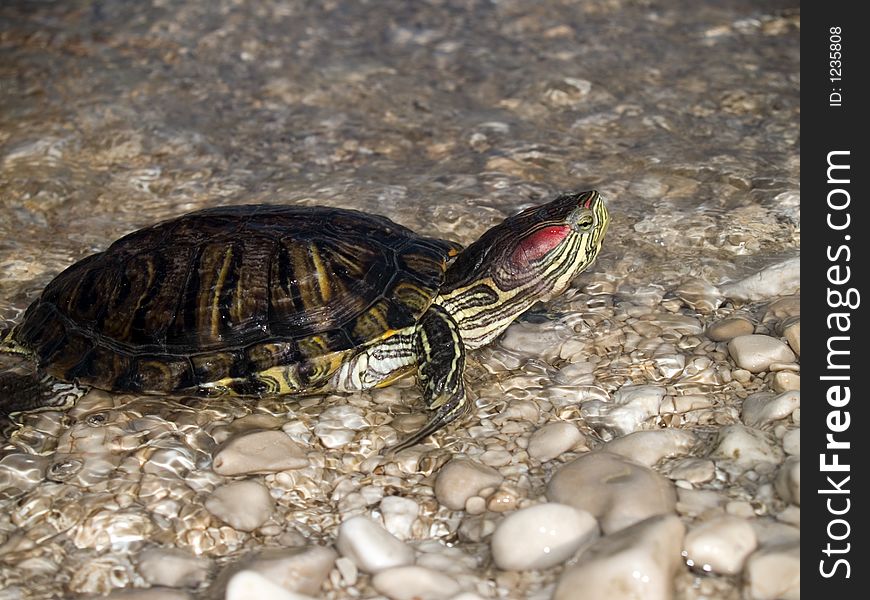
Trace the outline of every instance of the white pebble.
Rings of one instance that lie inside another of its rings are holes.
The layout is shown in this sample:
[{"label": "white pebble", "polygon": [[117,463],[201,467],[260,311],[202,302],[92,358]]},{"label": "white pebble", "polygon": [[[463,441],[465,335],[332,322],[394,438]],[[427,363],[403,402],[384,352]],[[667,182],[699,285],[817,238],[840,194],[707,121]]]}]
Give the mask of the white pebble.
[{"label": "white pebble", "polygon": [[434,489],[435,495],[439,502],[453,510],[462,510],[470,497],[478,495],[483,490],[490,487],[494,488],[501,484],[503,477],[497,470],[466,458],[454,458],[441,467],[435,482]]},{"label": "white pebble", "polygon": [[780,393],[788,391],[800,391],[800,375],[790,371],[780,371],[775,373],[772,386],[775,392]]},{"label": "white pebble", "polygon": [[418,566],[406,566],[393,568],[377,573],[372,579],[372,583],[377,590],[392,600],[447,600],[461,591],[459,584],[450,577],[440,572]]},{"label": "white pebble", "polygon": [[205,502],[205,508],[215,516],[234,528],[241,531],[252,531],[264,524],[273,511],[275,503],[268,490],[264,485],[255,481],[239,481],[226,484],[215,489]]},{"label": "white pebble", "polygon": [[670,513],[674,511],[676,496],[672,483],[654,471],[614,454],[603,452],[592,452],[562,466],[554,475],[548,484],[547,496],[549,500],[587,511],[597,518],[604,534],[610,534],[654,515]]},{"label": "white pebble", "polygon": [[742,335],[748,335],[754,333],[754,326],[748,319],[741,317],[730,317],[716,322],[709,326],[706,333],[709,338],[715,341],[728,341],[735,337]]},{"label": "white pebble", "polygon": [[195,586],[205,581],[209,575],[210,562],[207,558],[197,556],[184,550],[171,548],[151,548],[140,552],[138,569],[141,574],[152,586],[185,587]]},{"label": "white pebble", "polygon": [[747,595],[750,600],[800,600],[800,542],[781,544],[760,549],[749,557],[744,573],[744,577],[747,582]]},{"label": "white pebble", "polygon": [[604,446],[602,450],[623,456],[649,467],[654,465],[664,458],[671,458],[686,455],[697,440],[691,431],[676,429],[652,430],[638,431],[610,441]]},{"label": "white pebble", "polygon": [[790,363],[795,361],[796,357],[788,345],[776,338],[764,335],[753,334],[735,337],[728,344],[728,351],[739,367],[754,373],[764,372],[774,363]]},{"label": "white pebble", "polygon": [[594,517],[589,513],[563,504],[547,503],[522,509],[510,514],[498,524],[491,540],[492,556],[498,569],[518,571],[549,568],[558,565],[570,558],[578,549],[598,536],[598,526]]},{"label": "white pebble", "polygon": [[800,457],[789,457],[779,469],[775,481],[775,488],[778,494],[786,501],[796,505],[800,507]]},{"label": "white pebble", "polygon": [[364,417],[362,410],[356,407],[348,405],[340,405],[328,408],[319,415],[318,421],[314,428],[314,433],[326,448],[339,448],[351,442],[355,436],[355,432],[370,427]]},{"label": "white pebble", "polygon": [[687,458],[680,461],[675,461],[672,465],[668,475],[670,479],[687,481],[691,483],[703,483],[711,481],[715,476],[715,463],[711,460],[695,458]]},{"label": "white pebble", "polygon": [[[157,586],[149,588],[133,588],[116,590],[105,596],[87,596],[103,600],[191,600],[191,596],[187,593],[181,590],[172,589]],[[16,596],[13,598],[18,598],[21,596]]]},{"label": "white pebble", "polygon": [[383,518],[386,530],[400,540],[404,540],[409,539],[412,535],[412,528],[419,512],[419,506],[414,500],[397,496],[386,496],[380,502],[380,508]]},{"label": "white pebble", "polygon": [[575,424],[563,421],[558,421],[544,426],[535,431],[530,438],[528,448],[529,456],[542,462],[546,462],[561,455],[584,442],[584,437]]},{"label": "white pebble", "polygon": [[269,430],[242,434],[227,441],[215,455],[213,461],[213,469],[218,474],[228,476],[257,473],[271,473],[286,470],[304,468],[309,462],[303,448],[294,442],[282,431]]},{"label": "white pebble", "polygon": [[749,396],[744,400],[741,413],[741,419],[747,426],[759,428],[781,419],[789,417],[795,409],[800,408],[800,391],[787,391],[776,396],[766,392],[762,392]]},{"label": "white pebble", "polygon": [[684,552],[687,564],[703,570],[721,574],[732,575],[740,573],[747,557],[755,550],[757,543],[755,532],[746,520],[726,515],[709,520],[691,529],[686,536],[684,544]]},{"label": "white pebble", "polygon": [[369,573],[375,573],[394,567],[408,565],[414,562],[414,550],[399,540],[378,524],[365,517],[357,516],[344,521],[339,528],[336,546],[341,555],[349,558],[362,570]]},{"label": "white pebble", "polygon": [[786,454],[800,456],[800,428],[798,427],[787,432],[782,439],[783,448]]},{"label": "white pebble", "polygon": [[617,436],[625,435],[639,429],[642,423],[658,413],[659,407],[665,394],[665,389],[661,387],[648,385],[626,385],[617,391],[610,402],[589,401],[583,404],[581,413],[589,424],[597,429],[603,429]]},{"label": "white pebble", "polygon": [[800,355],[800,320],[799,317],[793,319],[786,323],[782,330],[782,333],[792,350],[798,355]]},{"label": "white pebble", "polygon": [[552,600],[638,600],[670,600],[673,596],[674,575],[681,564],[681,551],[685,528],[678,517],[670,515],[649,519],[599,540],[581,554],[579,564],[566,570],[560,579]]},{"label": "white pebble", "polygon": [[717,445],[711,455],[712,459],[723,459],[733,462],[736,466],[746,469],[752,468],[758,463],[778,463],[782,458],[782,453],[771,441],[767,435],[758,430],[736,424],[721,428],[718,433]]},{"label": "white pebble", "polygon": [[795,257],[769,266],[756,273],[741,280],[718,286],[722,293],[728,298],[743,301],[758,301],[777,296],[792,294],[800,289],[800,257]]},{"label": "white pebble", "polygon": [[292,592],[278,585],[262,575],[252,571],[243,570],[236,573],[230,578],[226,589],[225,600],[261,600],[265,598],[272,600],[315,600],[310,596],[304,595]]},{"label": "white pebble", "polygon": [[267,549],[259,553],[251,560],[244,565],[244,570],[257,573],[288,591],[304,594],[317,595],[323,583],[332,569],[337,557],[336,552],[330,548],[317,546],[295,549]]}]

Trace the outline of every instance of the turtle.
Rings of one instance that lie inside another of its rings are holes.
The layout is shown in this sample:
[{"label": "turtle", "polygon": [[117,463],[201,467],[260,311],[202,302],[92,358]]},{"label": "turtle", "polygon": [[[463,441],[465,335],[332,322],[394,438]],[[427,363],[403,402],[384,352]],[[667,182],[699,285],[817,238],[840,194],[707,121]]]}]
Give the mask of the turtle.
[{"label": "turtle", "polygon": [[395,447],[396,451],[418,443],[469,410],[464,375],[466,352],[489,344],[534,303],[557,296],[598,257],[610,217],[598,190],[560,194],[548,203],[523,210],[485,232],[469,246],[420,235],[388,218],[349,209],[318,206],[238,205],[203,209],[130,233],[100,252],[78,261],[53,279],[26,311],[21,322],[0,334],[0,351],[20,361],[1,372],[0,408],[6,412],[70,405],[90,388],[147,394],[263,397],[272,395],[359,391],[385,386],[413,372],[430,417],[422,428]]}]

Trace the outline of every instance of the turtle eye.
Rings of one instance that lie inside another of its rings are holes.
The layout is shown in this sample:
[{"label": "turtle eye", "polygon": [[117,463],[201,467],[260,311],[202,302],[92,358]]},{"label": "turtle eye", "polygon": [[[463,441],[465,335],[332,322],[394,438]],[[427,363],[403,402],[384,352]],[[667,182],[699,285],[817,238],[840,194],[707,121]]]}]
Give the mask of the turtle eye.
[{"label": "turtle eye", "polygon": [[593,227],[594,221],[592,215],[584,215],[578,219],[577,223],[577,227],[582,231],[588,231]]}]

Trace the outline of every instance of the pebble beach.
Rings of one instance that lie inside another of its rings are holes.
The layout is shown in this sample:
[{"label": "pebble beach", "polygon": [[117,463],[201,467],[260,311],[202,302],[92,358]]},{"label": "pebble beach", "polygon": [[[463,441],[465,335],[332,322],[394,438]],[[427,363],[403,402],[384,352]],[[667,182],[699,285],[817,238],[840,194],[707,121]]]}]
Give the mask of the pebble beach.
[{"label": "pebble beach", "polygon": [[800,598],[800,315],[799,10],[787,4],[596,1],[364,3],[156,2],[145,4],[82,2],[0,6],[0,205],[0,326],[12,326],[54,274],[131,230],[201,207],[254,202],[338,206],[382,214],[414,230],[467,245],[500,220],[565,190],[599,189],[613,217],[600,257],[562,296],[531,308],[491,345],[468,354],[467,380],[473,411],[420,444],[393,454],[389,450],[428,419],[413,377],[367,392],[264,399],[135,396],[92,390],[69,409],[22,413],[0,433],[0,600],[108,598],[112,600],[493,600],[792,600]]}]

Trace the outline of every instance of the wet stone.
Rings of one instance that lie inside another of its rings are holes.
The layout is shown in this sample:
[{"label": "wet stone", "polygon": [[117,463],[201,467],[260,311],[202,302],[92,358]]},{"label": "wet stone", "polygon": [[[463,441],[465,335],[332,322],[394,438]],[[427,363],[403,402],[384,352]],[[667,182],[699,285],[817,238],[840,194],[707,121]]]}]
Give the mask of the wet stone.
[{"label": "wet stone", "polygon": [[774,391],[780,393],[790,391],[800,391],[800,375],[797,374],[790,371],[778,371],[774,376],[772,386]]},{"label": "wet stone", "polygon": [[504,570],[521,570],[544,569],[560,564],[568,559],[582,546],[590,542],[598,536],[598,526],[594,517],[589,513],[566,505],[554,503],[544,503],[513,512],[498,524],[491,540],[492,557],[497,567]]},{"label": "wet stone", "polygon": [[267,488],[259,482],[253,481],[238,481],[226,484],[217,488],[205,501],[205,508],[213,515],[239,531],[253,531],[265,523],[274,510],[275,503]]},{"label": "wet stone", "polygon": [[800,545],[799,541],[771,545],[762,548],[751,555],[748,559],[744,573],[744,577],[746,581],[745,595],[751,600],[800,600]]},{"label": "wet stone", "polygon": [[662,429],[656,430],[638,431],[616,439],[612,440],[603,446],[602,450],[623,456],[646,466],[651,467],[663,459],[687,455],[696,441],[695,436],[689,431],[677,429]]},{"label": "wet stone", "polygon": [[673,513],[676,501],[676,497],[672,483],[654,471],[620,456],[604,452],[593,452],[564,465],[554,474],[547,487],[547,498],[551,501],[569,505],[588,512],[597,518],[604,533],[609,534],[652,516]]},{"label": "wet stone", "polygon": [[208,578],[211,564],[207,558],[197,556],[181,549],[163,548],[154,548],[143,551],[139,556],[138,571],[153,586],[182,587],[189,587],[201,584]]},{"label": "wet stone", "polygon": [[409,498],[404,498],[400,496],[387,496],[380,500],[380,509],[383,517],[385,529],[400,540],[404,540],[409,539],[412,535],[412,527],[418,516],[420,508],[417,502]]},{"label": "wet stone", "polygon": [[755,327],[748,319],[741,317],[730,317],[716,322],[709,326],[706,333],[709,338],[715,341],[728,341],[739,336],[753,334]]},{"label": "wet stone", "polygon": [[700,570],[729,575],[740,574],[747,556],[756,549],[757,543],[755,532],[746,520],[732,516],[721,516],[699,524],[691,528],[685,538],[684,545],[684,556],[689,566]]},{"label": "wet stone", "polygon": [[800,506],[800,456],[789,458],[782,464],[777,473],[775,481],[775,488],[777,492],[782,499],[795,505]]},{"label": "wet stone", "polygon": [[746,425],[753,427],[760,428],[776,421],[789,417],[795,410],[800,408],[800,391],[787,391],[781,394],[776,395],[766,392],[761,392],[747,397],[744,401],[741,413],[741,418]]},{"label": "wet stone", "polygon": [[760,463],[777,463],[781,461],[782,454],[778,447],[761,431],[741,425],[731,425],[720,429],[715,449],[711,454],[711,458],[730,461],[736,466],[743,469],[748,469]]},{"label": "wet stone", "polygon": [[470,497],[478,495],[481,490],[497,487],[503,480],[502,475],[493,468],[465,458],[455,458],[444,465],[439,471],[434,487],[435,495],[440,503],[453,510],[462,510]]},{"label": "wet stone", "polygon": [[800,318],[796,317],[785,321],[782,330],[782,334],[793,351],[799,356],[801,351],[800,340]]},{"label": "wet stone", "polygon": [[778,296],[792,294],[800,289],[800,257],[795,257],[773,264],[750,276],[736,282],[720,285],[720,289],[725,296],[731,299],[743,301],[758,301]]},{"label": "wet stone", "polygon": [[443,573],[419,566],[404,566],[391,568],[377,573],[372,579],[372,583],[377,590],[392,600],[446,600],[460,592],[461,588],[455,580]]},{"label": "wet stone", "polygon": [[585,445],[585,438],[574,423],[560,421],[545,425],[534,432],[529,440],[528,450],[529,456],[543,462],[549,461],[578,446]]},{"label": "wet stone", "polygon": [[233,575],[228,583],[224,600],[261,600],[267,598],[271,600],[315,600],[310,596],[289,591],[266,577],[254,571],[243,570]]},{"label": "wet stone", "polygon": [[626,385],[617,391],[610,402],[591,401],[583,404],[582,413],[588,424],[597,429],[602,429],[616,436],[625,435],[639,429],[642,423],[658,413],[661,402],[665,395],[665,389],[657,386],[647,385]]},{"label": "wet stone", "polygon": [[769,336],[753,334],[734,337],[728,344],[728,351],[739,367],[754,373],[758,373],[767,370],[773,363],[785,363],[794,362],[796,358],[794,354],[785,343],[778,339]]},{"label": "wet stone", "polygon": [[221,475],[230,476],[259,473],[268,473],[301,468],[308,466],[309,462],[303,448],[291,440],[284,432],[271,430],[247,433],[230,439],[216,453],[213,460],[214,471]]},{"label": "wet stone", "polygon": [[688,458],[678,461],[674,461],[667,475],[673,480],[681,480],[696,484],[705,483],[712,480],[715,476],[715,463],[711,460],[695,458]]},{"label": "wet stone", "polygon": [[259,552],[241,566],[243,570],[259,574],[287,591],[316,596],[333,567],[338,555],[333,549],[319,546],[311,546],[303,548],[280,549],[272,548]]},{"label": "wet stone", "polygon": [[673,596],[673,577],[681,563],[681,552],[685,527],[677,516],[658,516],[639,522],[630,527],[600,539],[581,554],[577,565],[562,573],[552,600],[576,600],[580,589],[584,600],[670,600]]},{"label": "wet stone", "polygon": [[343,522],[339,528],[336,547],[341,555],[351,559],[360,570],[370,573],[376,573],[394,567],[409,565],[414,562],[414,550],[395,537],[381,526],[368,518],[359,516],[351,518]]},{"label": "wet stone", "polygon": [[800,427],[786,432],[782,439],[783,450],[788,454],[799,456],[800,454]]}]

